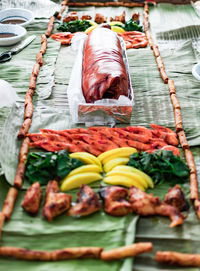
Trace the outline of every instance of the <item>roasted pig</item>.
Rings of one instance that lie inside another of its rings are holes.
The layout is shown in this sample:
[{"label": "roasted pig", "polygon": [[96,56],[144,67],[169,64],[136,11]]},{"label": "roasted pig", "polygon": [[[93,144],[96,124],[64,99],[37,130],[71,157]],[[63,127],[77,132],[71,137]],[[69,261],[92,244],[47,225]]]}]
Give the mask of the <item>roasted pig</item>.
[{"label": "roasted pig", "polygon": [[167,216],[171,219],[171,222],[170,227],[172,227],[183,224],[184,220],[184,218],[177,208],[162,202],[161,201],[158,197],[154,197],[153,194],[148,194],[140,190],[135,187],[131,187],[129,191],[129,201],[131,205],[133,212],[142,216],[150,216],[154,215]]},{"label": "roasted pig", "polygon": [[123,54],[120,41],[117,35],[112,31],[104,27],[100,27],[95,29],[89,34],[85,44],[83,60],[82,75],[82,88],[83,94],[87,103],[92,103],[97,100],[105,98],[114,99],[118,99],[120,95],[128,96],[128,79],[126,69],[123,58]]},{"label": "roasted pig", "polygon": [[110,186],[112,187],[108,187],[102,188],[99,192],[99,193],[104,203],[104,211],[109,214],[113,216],[122,216],[126,215],[132,211],[131,205],[127,200],[128,193],[126,189],[118,186]]},{"label": "roasted pig", "polygon": [[24,197],[24,199],[21,205],[24,209],[27,212],[32,214],[36,214],[37,213],[39,209],[42,196],[42,190],[40,186],[39,182],[36,182],[32,184],[31,187],[29,187]]},{"label": "roasted pig", "polygon": [[77,195],[78,196],[77,203],[75,206],[71,207],[67,214],[70,216],[84,216],[89,215],[100,210],[101,208],[101,204],[97,195],[88,185],[82,185]]},{"label": "roasted pig", "polygon": [[181,212],[183,211],[187,211],[189,209],[189,205],[186,199],[184,194],[179,185],[175,185],[174,187],[169,189],[168,193],[165,195],[164,202],[167,204],[171,205],[175,207]]},{"label": "roasted pig", "polygon": [[70,208],[71,204],[71,195],[65,194],[67,193],[62,193],[58,192],[59,190],[58,186],[56,181],[50,181],[48,184],[46,189],[45,202],[42,212],[42,214],[48,221],[52,221],[54,217],[59,215]]}]

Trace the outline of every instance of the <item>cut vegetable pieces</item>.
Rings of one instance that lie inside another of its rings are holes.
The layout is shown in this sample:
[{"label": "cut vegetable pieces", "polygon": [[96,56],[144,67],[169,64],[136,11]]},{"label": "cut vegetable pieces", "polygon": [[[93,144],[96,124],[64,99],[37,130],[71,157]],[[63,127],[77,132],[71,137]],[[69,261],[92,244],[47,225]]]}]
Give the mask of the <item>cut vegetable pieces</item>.
[{"label": "cut vegetable pieces", "polygon": [[88,173],[82,173],[70,176],[70,177],[67,176],[63,181],[61,185],[61,191],[65,191],[80,187],[83,184],[88,184],[102,179],[102,177],[99,173],[89,172],[91,173],[86,172]]},{"label": "cut vegetable pieces", "polygon": [[104,178],[103,181],[108,184],[113,185],[119,185],[129,187],[134,186],[143,191],[145,190],[143,186],[137,181],[131,178],[123,176],[116,175],[114,176],[109,176]]}]

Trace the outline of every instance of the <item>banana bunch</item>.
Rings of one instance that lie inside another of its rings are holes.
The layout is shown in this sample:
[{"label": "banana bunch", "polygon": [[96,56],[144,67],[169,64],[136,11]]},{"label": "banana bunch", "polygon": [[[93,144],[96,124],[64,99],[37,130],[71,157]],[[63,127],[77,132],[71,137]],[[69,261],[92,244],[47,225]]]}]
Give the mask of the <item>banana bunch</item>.
[{"label": "banana bunch", "polygon": [[72,189],[80,187],[83,184],[88,184],[102,179],[102,175],[100,174],[102,171],[102,166],[100,161],[93,155],[89,153],[83,152],[78,152],[70,154],[70,158],[75,158],[80,160],[85,164],[86,164],[71,171],[61,182],[61,191],[71,190]]},{"label": "banana bunch", "polygon": [[152,179],[148,175],[141,171],[133,167],[124,165],[114,167],[111,171],[108,172],[103,180],[105,183],[113,185],[120,185],[128,187],[134,186],[143,191],[145,191],[148,187],[153,188],[154,186]]},{"label": "banana bunch", "polygon": [[135,153],[138,151],[134,148],[128,147],[121,147],[123,148],[118,148],[111,150],[107,151],[103,153],[98,156],[99,161],[103,164],[104,171],[107,172],[111,171],[113,168],[119,165],[126,165],[128,162],[131,154]]}]

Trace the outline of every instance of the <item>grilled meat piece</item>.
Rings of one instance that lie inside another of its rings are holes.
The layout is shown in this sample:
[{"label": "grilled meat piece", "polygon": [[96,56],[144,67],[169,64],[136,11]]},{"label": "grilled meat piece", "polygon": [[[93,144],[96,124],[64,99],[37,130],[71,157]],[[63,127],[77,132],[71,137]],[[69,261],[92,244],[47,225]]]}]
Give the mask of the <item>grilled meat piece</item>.
[{"label": "grilled meat piece", "polygon": [[69,195],[65,193],[61,193],[60,194],[58,185],[56,181],[50,181],[47,186],[46,188],[45,203],[42,211],[42,215],[49,221],[52,221],[54,217],[59,215],[70,208],[71,204],[71,195]]},{"label": "grilled meat piece", "polygon": [[132,16],[132,20],[137,22],[138,24],[139,22],[140,15],[138,11],[137,11],[135,12],[134,12]]},{"label": "grilled meat piece", "polygon": [[105,23],[107,20],[107,18],[103,15],[99,13],[96,13],[95,18],[95,22],[99,24]]},{"label": "grilled meat piece", "polygon": [[67,214],[70,216],[84,216],[89,215],[101,209],[101,204],[97,195],[88,185],[82,185],[77,195],[78,196],[77,203],[75,206],[71,207]]},{"label": "grilled meat piece", "polygon": [[172,189],[171,187],[168,192],[165,196],[164,201],[165,203],[175,207],[181,212],[184,211],[188,211],[189,207],[189,204],[186,199],[184,194],[179,185],[175,185]]},{"label": "grilled meat piece", "polygon": [[126,189],[118,186],[110,186],[112,187],[108,187],[102,188],[99,192],[99,193],[104,203],[104,211],[109,214],[113,216],[122,216],[126,215],[132,211],[131,205],[126,199],[128,195],[128,193]]},{"label": "grilled meat piece", "polygon": [[63,20],[63,22],[66,22],[75,21],[79,19],[78,16],[77,12],[71,12],[65,16]]},{"label": "grilled meat piece", "polygon": [[131,187],[129,191],[129,201],[132,207],[133,212],[142,216],[150,216],[155,215],[168,216],[171,220],[170,228],[171,227],[172,227],[183,224],[184,220],[184,218],[177,208],[162,202],[161,201],[158,197],[154,197],[153,194],[148,194],[140,190],[135,187]]},{"label": "grilled meat piece", "polygon": [[[82,86],[83,94],[87,103],[92,103],[98,100],[106,98],[111,99],[118,99],[120,95],[128,96],[128,78],[123,58],[123,54],[121,44],[119,39],[117,35],[112,31],[104,27],[99,27],[90,32],[87,39],[85,43],[83,60],[82,75]],[[103,36],[104,42],[101,41]]]},{"label": "grilled meat piece", "polygon": [[115,18],[110,17],[110,21],[116,21],[120,22],[125,23],[125,20],[126,14],[124,10],[123,13],[121,15],[115,16]]},{"label": "grilled meat piece", "polygon": [[39,209],[42,196],[42,190],[40,186],[39,182],[36,182],[32,184],[31,187],[29,187],[24,197],[24,199],[21,205],[24,209],[27,212],[32,214],[36,214],[37,213]]},{"label": "grilled meat piece", "polygon": [[89,15],[82,15],[81,20],[91,20],[93,18]]}]

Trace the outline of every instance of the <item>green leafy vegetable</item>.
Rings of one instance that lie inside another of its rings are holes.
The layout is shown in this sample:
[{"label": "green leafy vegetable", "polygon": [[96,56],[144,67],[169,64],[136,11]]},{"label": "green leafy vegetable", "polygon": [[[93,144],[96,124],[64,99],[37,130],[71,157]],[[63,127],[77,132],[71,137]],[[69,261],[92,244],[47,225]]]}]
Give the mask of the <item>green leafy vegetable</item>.
[{"label": "green leafy vegetable", "polygon": [[75,20],[77,21],[72,21],[68,22],[60,23],[58,27],[57,26],[57,30],[65,32],[69,32],[73,33],[78,32],[83,32],[92,25],[89,21],[85,20]]},{"label": "green leafy vegetable", "polygon": [[125,31],[136,31],[143,32],[143,27],[139,25],[135,20],[134,22],[131,18],[128,22],[127,20],[126,22],[123,28],[124,28]]},{"label": "green leafy vegetable", "polygon": [[67,151],[63,150],[62,151],[56,152],[34,152],[29,154],[26,163],[27,167],[26,168],[26,173],[25,175],[28,179],[30,183],[33,183],[37,181],[42,185],[47,184],[49,180],[51,180],[55,178],[59,178],[61,179],[68,175],[70,172],[72,170],[83,165],[83,163],[79,160],[74,158],[70,158],[70,157]]},{"label": "green leafy vegetable", "polygon": [[160,184],[164,182],[164,181],[168,182],[173,185],[177,183],[183,183],[189,176],[189,171],[187,165],[183,162],[179,156],[175,156],[172,151],[162,150],[158,150],[157,152],[151,153],[144,152],[140,153],[135,153],[130,156],[130,159],[128,163],[129,166],[132,166],[144,172],[152,178],[155,184]]}]

